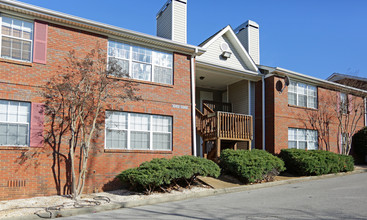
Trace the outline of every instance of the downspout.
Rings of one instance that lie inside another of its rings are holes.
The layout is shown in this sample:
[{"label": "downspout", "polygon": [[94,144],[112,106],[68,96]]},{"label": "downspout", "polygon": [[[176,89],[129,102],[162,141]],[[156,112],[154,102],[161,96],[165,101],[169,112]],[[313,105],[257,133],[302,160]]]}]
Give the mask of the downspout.
[{"label": "downspout", "polygon": [[197,156],[196,136],[196,119],[195,108],[196,110],[195,102],[196,104],[195,95],[195,67],[194,63],[197,52],[198,54],[198,50],[196,47],[195,52],[191,57],[191,88],[192,112],[192,139],[193,145],[192,143],[193,149],[193,155],[196,156]]},{"label": "downspout", "polygon": [[365,106],[364,104],[365,110],[364,109],[365,112],[365,126],[367,126],[367,97],[364,98],[364,102]]},{"label": "downspout", "polygon": [[262,77],[262,150],[266,151],[265,142],[265,74],[263,74]]}]

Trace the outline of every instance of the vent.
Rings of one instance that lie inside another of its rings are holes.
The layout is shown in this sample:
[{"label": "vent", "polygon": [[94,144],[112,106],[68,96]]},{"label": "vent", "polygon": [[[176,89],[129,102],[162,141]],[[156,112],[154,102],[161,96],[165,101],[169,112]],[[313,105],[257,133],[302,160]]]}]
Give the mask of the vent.
[{"label": "vent", "polygon": [[220,50],[221,48],[222,52],[227,51],[225,52],[229,51],[229,46],[226,42],[222,42],[220,45]]},{"label": "vent", "polygon": [[7,186],[7,187],[11,188],[15,188],[24,187],[26,186],[26,180],[9,180]]}]

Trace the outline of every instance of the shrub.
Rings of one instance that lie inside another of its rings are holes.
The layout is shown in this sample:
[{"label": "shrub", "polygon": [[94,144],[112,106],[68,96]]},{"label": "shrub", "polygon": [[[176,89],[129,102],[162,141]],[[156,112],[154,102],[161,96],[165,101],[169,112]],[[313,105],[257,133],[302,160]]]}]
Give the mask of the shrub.
[{"label": "shrub", "polygon": [[367,154],[367,127],[364,127],[356,133],[353,137],[353,147],[358,160],[358,162],[362,163],[365,162],[365,157]]},{"label": "shrub", "polygon": [[226,149],[221,152],[220,161],[220,165],[223,171],[235,176],[245,183],[250,183],[262,181],[272,175],[276,175],[280,172],[285,170],[283,161],[277,157],[265,151],[255,149],[250,151],[244,150],[238,150]]},{"label": "shrub", "polygon": [[318,150],[313,150],[307,151],[299,149],[282,149],[279,156],[284,160],[287,171],[294,174],[301,175],[319,175],[333,173],[352,171],[354,168],[354,162],[351,156],[342,155],[326,151]]},{"label": "shrub", "polygon": [[148,194],[152,193],[156,188],[160,188],[165,191],[165,188],[174,185],[178,185],[178,183],[184,181],[189,187],[198,175],[207,176],[218,177],[220,173],[220,167],[212,161],[202,158],[191,156],[181,156],[179,157],[174,157],[171,159],[159,158],[151,160],[152,161],[142,163],[139,167],[126,170],[121,172],[117,177],[123,182],[127,183],[132,186],[133,189],[140,191],[144,190]]}]

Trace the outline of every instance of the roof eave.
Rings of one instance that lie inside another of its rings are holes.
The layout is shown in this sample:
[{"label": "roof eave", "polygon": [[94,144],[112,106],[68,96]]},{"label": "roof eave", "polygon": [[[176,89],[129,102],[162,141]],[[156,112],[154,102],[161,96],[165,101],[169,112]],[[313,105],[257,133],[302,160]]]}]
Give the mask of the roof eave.
[{"label": "roof eave", "polygon": [[330,88],[342,90],[349,90],[353,92],[367,96],[367,91],[352,87],[333,82],[321,79],[303,74],[289,70],[283,68],[277,67],[270,67],[262,65],[259,65],[259,68],[265,69],[269,71],[269,74],[279,74],[304,81],[315,84],[321,86],[325,86],[325,85]]},{"label": "roof eave", "polygon": [[64,23],[67,25],[71,25],[88,29],[91,32],[101,32],[107,35],[114,35],[146,43],[150,43],[157,46],[165,46],[171,49],[176,50],[184,53],[197,55],[199,56],[205,52],[206,50],[200,47],[182,43],[163,38],[142,33],[98,22],[63,13],[20,2],[11,0],[0,0],[0,7],[8,10],[27,14],[32,16],[59,22]]}]

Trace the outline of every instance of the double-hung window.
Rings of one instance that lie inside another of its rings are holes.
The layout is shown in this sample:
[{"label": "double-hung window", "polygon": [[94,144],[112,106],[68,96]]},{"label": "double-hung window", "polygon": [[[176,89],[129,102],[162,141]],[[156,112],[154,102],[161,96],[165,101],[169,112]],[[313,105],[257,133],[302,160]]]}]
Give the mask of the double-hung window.
[{"label": "double-hung window", "polygon": [[33,61],[32,60],[33,34],[33,23],[27,21],[4,16],[0,16],[1,31],[0,38],[0,43],[1,47],[0,54],[2,58],[6,58],[11,59],[29,62]]},{"label": "double-hung window", "polygon": [[123,76],[128,76],[134,79],[142,80],[166,84],[173,84],[173,56],[172,54],[143,47],[114,41],[109,41],[108,48],[108,54],[109,62],[115,62],[120,67],[118,72],[113,74],[120,77]]},{"label": "double-hung window", "polygon": [[112,111],[106,111],[106,149],[120,149],[143,150],[171,150],[172,146],[172,117],[166,116],[143,114]]},{"label": "double-hung window", "polygon": [[318,148],[318,132],[315,130],[304,129],[292,128],[288,128],[288,148],[304,149],[313,150],[317,150]]},{"label": "double-hung window", "polygon": [[317,89],[315,86],[309,85],[303,83],[291,81],[289,86],[288,89],[288,104],[298,106],[317,109]]},{"label": "double-hung window", "polygon": [[5,100],[0,100],[0,146],[29,146],[29,141],[30,119],[30,103],[26,102],[11,101]]}]

